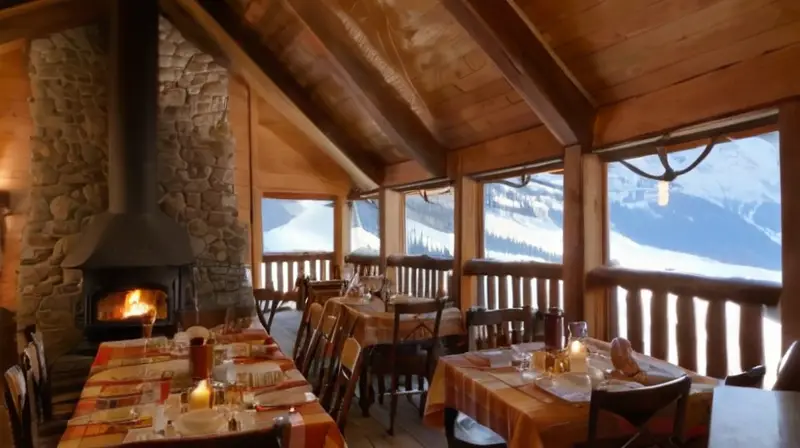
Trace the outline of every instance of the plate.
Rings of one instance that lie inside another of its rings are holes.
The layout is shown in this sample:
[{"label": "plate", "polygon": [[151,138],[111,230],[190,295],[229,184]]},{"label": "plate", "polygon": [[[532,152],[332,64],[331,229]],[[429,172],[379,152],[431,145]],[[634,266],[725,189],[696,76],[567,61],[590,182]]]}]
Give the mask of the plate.
[{"label": "plate", "polygon": [[[535,383],[538,387],[566,401],[574,403],[588,403],[591,398],[592,386],[590,377],[584,373],[578,373],[570,372],[548,377],[542,377],[537,379]],[[598,388],[610,391],[623,391],[637,389],[644,387],[643,385],[635,382],[616,380],[612,379],[602,383]]]},{"label": "plate", "polygon": [[313,393],[300,390],[283,390],[262,394],[256,397],[256,405],[264,407],[278,407],[297,406],[313,402],[317,400],[317,398]]},{"label": "plate", "polygon": [[204,409],[206,410],[191,411],[180,416],[173,424],[177,432],[185,436],[201,436],[222,433],[227,427],[227,421],[223,415],[211,409]]}]

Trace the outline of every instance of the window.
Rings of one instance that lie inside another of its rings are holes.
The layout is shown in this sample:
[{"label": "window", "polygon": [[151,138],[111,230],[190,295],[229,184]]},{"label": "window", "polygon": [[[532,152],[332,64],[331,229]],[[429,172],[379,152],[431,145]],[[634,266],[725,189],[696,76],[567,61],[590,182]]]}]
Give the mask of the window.
[{"label": "window", "polygon": [[560,263],[563,249],[563,176],[559,174],[540,173],[529,176],[527,185],[516,187],[524,183],[520,177],[510,178],[503,181],[484,184],[484,253],[487,258],[506,260],[525,260]]},{"label": "window", "polygon": [[[720,142],[698,166],[669,184],[668,193],[659,193],[659,182],[645,178],[629,170],[621,162],[610,163],[608,168],[610,239],[610,259],[616,264],[637,269],[662,270],[722,277],[735,277],[781,281],[780,186],[778,152],[778,132],[758,136]],[[668,160],[675,170],[682,169],[698,158],[704,147],[668,154]],[[656,154],[628,161],[645,172],[658,175],[665,172]]]},{"label": "window", "polygon": [[350,240],[351,252],[374,255],[379,254],[380,248],[379,219],[379,207],[377,199],[368,199],[366,200],[355,200],[351,202],[351,242]]},{"label": "window", "polygon": [[263,253],[286,252],[333,251],[333,220],[334,212],[332,200],[292,200],[264,198],[262,204]]},{"label": "window", "polygon": [[454,249],[454,195],[451,188],[439,191],[430,191],[406,194],[405,207],[406,223],[405,227],[406,239],[406,253],[413,255],[425,255],[443,257],[452,257]]},{"label": "window", "polygon": [[[610,256],[612,264],[630,268],[686,273],[718,277],[734,277],[781,282],[781,208],[778,149],[778,132],[753,137],[720,141],[697,167],[673,181],[664,189],[664,185],[636,174],[619,162],[609,163],[608,170],[610,241]],[[736,373],[739,369],[739,306],[730,302],[726,304],[727,348],[729,372]],[[763,322],[766,365],[776,365],[780,356],[780,345],[772,342],[780,340],[780,322],[769,312]],[[705,321],[709,303],[703,300],[694,300],[698,342],[698,371],[704,371],[707,363]],[[677,363],[676,334],[676,296],[669,295],[668,299],[669,361]],[[704,150],[705,146],[669,154],[668,159],[672,169],[679,170],[694,162]],[[660,175],[665,171],[656,154],[627,161],[646,173]],[[617,295],[618,319],[621,336],[627,336],[627,309],[624,291],[620,288]],[[648,311],[652,294],[648,291],[642,291],[642,308]],[[650,312],[643,315],[643,328],[650,327]],[[768,371],[765,387],[774,382],[774,371]],[[644,339],[645,351],[649,351],[650,335],[645,330]]]}]

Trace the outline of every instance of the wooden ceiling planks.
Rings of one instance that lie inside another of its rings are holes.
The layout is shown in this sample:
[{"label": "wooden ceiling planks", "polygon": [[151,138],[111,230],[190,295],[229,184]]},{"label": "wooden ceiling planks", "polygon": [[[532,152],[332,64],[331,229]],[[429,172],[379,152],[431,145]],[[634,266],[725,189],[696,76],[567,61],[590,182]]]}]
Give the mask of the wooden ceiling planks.
[{"label": "wooden ceiling planks", "polygon": [[[161,2],[167,11],[171,7],[180,8],[195,20],[199,28],[209,35],[236,68],[256,91],[295,126],[309,137],[318,148],[324,151],[349,173],[355,183],[365,189],[374,189],[381,181],[382,171],[377,163],[370,159],[365,151],[359,151],[348,135],[314,104],[306,91],[286,70],[277,58],[265,48],[224,2],[206,2],[204,7],[194,0],[176,0],[172,2]],[[205,8],[210,7],[214,12],[213,18]]]},{"label": "wooden ceiling planks", "polygon": [[0,10],[0,45],[18,39],[26,39],[38,37],[57,31],[88,24],[98,20],[107,13],[106,2],[102,0],[37,0],[9,8]]},{"label": "wooden ceiling planks", "polygon": [[591,143],[592,106],[561,68],[535,33],[508,2],[484,2],[480,0],[443,0],[448,10],[491,58],[509,82],[562,144],[566,146],[577,143],[587,144]]},{"label": "wooden ceiling planks", "polygon": [[289,0],[286,4],[297,14],[318,40],[318,44],[325,48],[335,69],[361,107],[370,114],[384,133],[410,157],[416,160],[434,177],[442,177],[447,175],[445,149],[434,137],[419,117],[411,110],[410,105],[394,92],[378,70],[353,51],[348,30],[334,11],[328,8],[324,1],[313,4],[303,0]]}]

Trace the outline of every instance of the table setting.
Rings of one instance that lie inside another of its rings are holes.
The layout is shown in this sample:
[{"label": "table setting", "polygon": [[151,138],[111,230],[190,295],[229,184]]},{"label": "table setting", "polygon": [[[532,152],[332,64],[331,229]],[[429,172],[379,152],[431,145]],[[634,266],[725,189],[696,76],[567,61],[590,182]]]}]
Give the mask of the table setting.
[{"label": "table setting", "polygon": [[171,338],[153,337],[103,343],[99,348],[90,376],[85,385],[74,414],[59,444],[61,448],[116,445],[134,442],[177,438],[214,437],[245,431],[267,431],[279,421],[288,420],[291,424],[290,446],[344,446],[343,438],[334,422],[321,407],[308,382],[264,330],[191,327]]}]

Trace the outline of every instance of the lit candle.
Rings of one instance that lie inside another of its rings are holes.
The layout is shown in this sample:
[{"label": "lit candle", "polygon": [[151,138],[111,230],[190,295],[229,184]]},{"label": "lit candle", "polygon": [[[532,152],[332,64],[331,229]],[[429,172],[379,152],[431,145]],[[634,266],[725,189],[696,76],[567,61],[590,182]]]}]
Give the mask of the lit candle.
[{"label": "lit candle", "polygon": [[575,340],[570,343],[569,350],[570,371],[574,372],[587,373],[587,354],[584,346],[579,340]]},{"label": "lit candle", "polygon": [[206,380],[201,380],[196,388],[192,390],[188,398],[188,406],[189,410],[205,409],[210,407],[211,399],[210,401],[211,393]]}]

